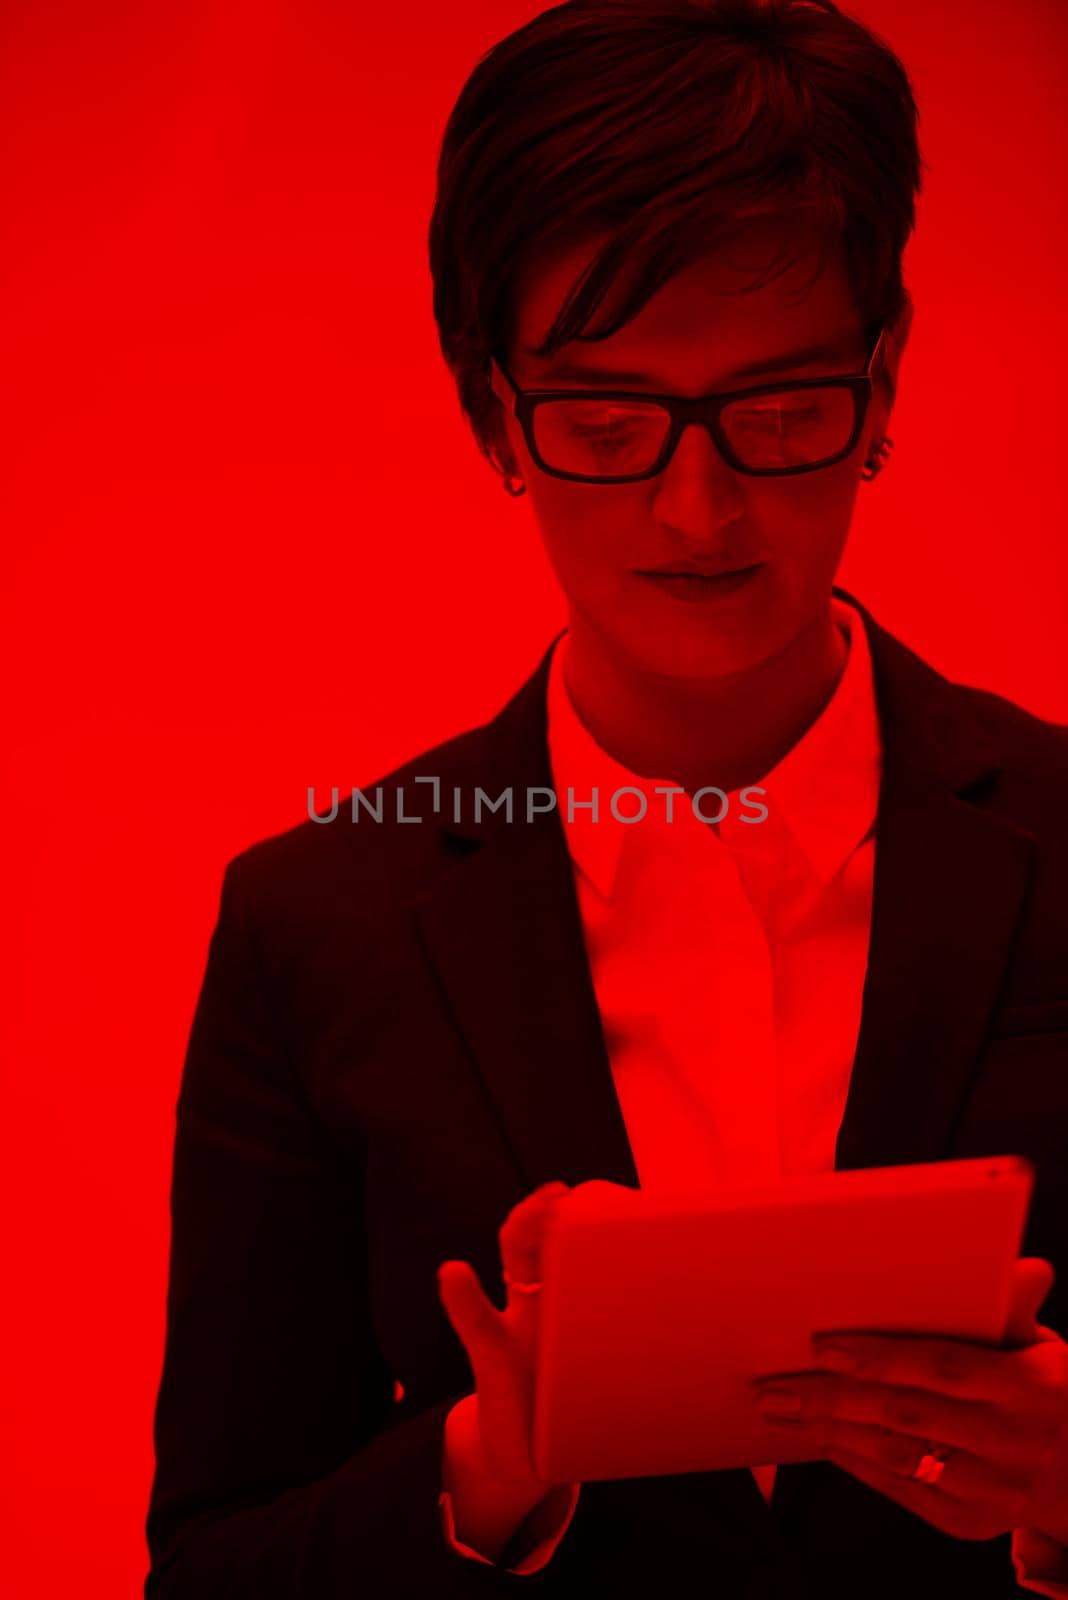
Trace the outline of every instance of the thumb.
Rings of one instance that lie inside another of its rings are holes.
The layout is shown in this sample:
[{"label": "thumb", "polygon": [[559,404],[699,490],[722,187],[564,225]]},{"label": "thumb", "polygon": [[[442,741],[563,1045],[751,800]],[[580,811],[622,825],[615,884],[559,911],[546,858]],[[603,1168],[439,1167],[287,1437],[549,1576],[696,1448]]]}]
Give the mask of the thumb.
[{"label": "thumb", "polygon": [[1037,1313],[1053,1285],[1055,1274],[1052,1264],[1041,1258],[1022,1258],[1015,1262],[1010,1290],[1010,1303],[1003,1341],[1005,1345],[1025,1346],[1041,1341],[1046,1335],[1037,1321]]}]

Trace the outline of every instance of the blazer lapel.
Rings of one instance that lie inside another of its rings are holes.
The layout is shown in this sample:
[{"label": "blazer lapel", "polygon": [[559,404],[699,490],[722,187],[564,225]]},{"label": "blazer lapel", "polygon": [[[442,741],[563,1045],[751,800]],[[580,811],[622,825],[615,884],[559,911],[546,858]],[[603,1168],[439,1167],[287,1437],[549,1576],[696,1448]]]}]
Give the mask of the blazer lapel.
[{"label": "blazer lapel", "polygon": [[[456,863],[413,906],[426,952],[439,977],[446,1003],[469,1050],[528,1190],[555,1178],[573,1184],[597,1177],[637,1188],[638,1179],[613,1082],[591,978],[564,832],[554,811],[526,820],[526,790],[552,788],[547,746],[545,695],[551,647],[536,671],[490,726],[449,781],[461,789],[464,822],[440,821]],[[472,820],[476,787],[493,800],[510,787],[515,805],[511,823],[502,809]]]},{"label": "blazer lapel", "polygon": [[838,1169],[934,1161],[945,1157],[999,992],[1032,868],[1033,842],[1029,835],[974,803],[996,783],[998,755],[966,696],[880,627],[859,605],[869,633],[884,749],[884,761],[877,822],[871,935],[860,1030],[836,1155]]}]

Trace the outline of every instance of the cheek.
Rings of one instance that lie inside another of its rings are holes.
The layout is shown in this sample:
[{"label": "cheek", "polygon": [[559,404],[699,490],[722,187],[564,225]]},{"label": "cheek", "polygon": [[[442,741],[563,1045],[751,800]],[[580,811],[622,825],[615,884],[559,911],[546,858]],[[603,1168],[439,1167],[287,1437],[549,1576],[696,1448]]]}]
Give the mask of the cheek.
[{"label": "cheek", "polygon": [[766,484],[759,510],[759,525],[770,557],[785,566],[810,573],[814,582],[821,582],[836,570],[847,539],[859,483],[857,475],[850,466],[848,471],[833,469]]},{"label": "cheek", "polygon": [[615,573],[627,567],[626,551],[635,545],[634,528],[642,528],[644,500],[637,488],[604,486],[596,488],[539,475],[528,484],[532,508],[549,561],[566,591],[603,589]]}]

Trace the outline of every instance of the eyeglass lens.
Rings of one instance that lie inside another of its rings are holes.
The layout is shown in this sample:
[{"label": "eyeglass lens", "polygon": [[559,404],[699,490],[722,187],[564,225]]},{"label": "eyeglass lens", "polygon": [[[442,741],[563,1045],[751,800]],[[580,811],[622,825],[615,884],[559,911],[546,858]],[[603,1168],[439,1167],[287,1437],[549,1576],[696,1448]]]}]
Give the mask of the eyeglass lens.
[{"label": "eyeglass lens", "polygon": [[[649,470],[661,455],[670,427],[670,414],[656,402],[571,399],[540,402],[533,411],[534,441],[547,467],[584,476],[624,476]],[[853,391],[841,386],[784,391],[732,401],[720,414],[720,423],[729,445],[742,465],[755,470],[782,469],[812,465],[840,454],[848,444],[856,421]]]}]

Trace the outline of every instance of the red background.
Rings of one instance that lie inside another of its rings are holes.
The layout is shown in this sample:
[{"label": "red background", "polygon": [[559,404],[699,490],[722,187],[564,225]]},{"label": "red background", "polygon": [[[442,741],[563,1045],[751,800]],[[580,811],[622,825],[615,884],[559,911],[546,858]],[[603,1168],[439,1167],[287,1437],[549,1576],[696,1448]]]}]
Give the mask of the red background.
[{"label": "red background", "polygon": [[[10,1242],[4,1368],[13,1435],[4,1451],[4,1587],[22,1599],[137,1595],[145,1567],[142,1527],[151,1470],[151,1415],[162,1347],[170,1145],[181,1061],[226,859],[248,843],[304,817],[307,786],[365,784],[404,757],[492,713],[532,667],[564,615],[525,503],[508,501],[468,435],[435,343],[425,245],[438,139],[452,101],[481,50],[539,9],[505,0],[373,8],[330,0],[39,5],[5,0],[0,43],[0,203],[5,239],[2,296],[6,679],[15,700],[6,744],[14,893],[9,912],[4,1204]],[[914,75],[929,171],[908,272],[918,308],[895,423],[892,467],[862,495],[842,581],[939,669],[1068,722],[1063,476],[1068,18],[1057,0],[941,0],[864,0],[854,9],[887,35]]]}]

